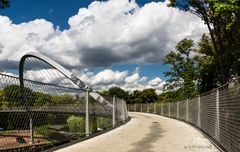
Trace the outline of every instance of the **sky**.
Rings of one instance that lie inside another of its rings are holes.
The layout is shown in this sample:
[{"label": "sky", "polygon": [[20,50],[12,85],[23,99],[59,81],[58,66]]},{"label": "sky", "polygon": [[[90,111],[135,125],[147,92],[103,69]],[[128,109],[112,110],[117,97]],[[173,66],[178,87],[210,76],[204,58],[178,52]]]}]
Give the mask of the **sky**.
[{"label": "sky", "polygon": [[11,0],[11,7],[5,10],[0,10],[0,71],[10,74],[17,74],[18,63],[21,56],[28,52],[39,52],[48,56],[61,64],[79,76],[84,81],[94,88],[94,87],[100,90],[107,89],[113,86],[118,86],[130,91],[138,89],[152,88],[156,89],[158,93],[162,93],[162,87],[167,79],[163,73],[170,70],[170,65],[163,65],[163,59],[165,55],[175,48],[176,43],[184,38],[190,38],[196,41],[200,38],[203,33],[208,33],[206,26],[199,18],[190,13],[174,8],[166,7],[168,1],[152,0],[111,0],[101,1],[79,0],[53,0],[49,1],[45,0],[41,1],[23,0],[15,1]]}]

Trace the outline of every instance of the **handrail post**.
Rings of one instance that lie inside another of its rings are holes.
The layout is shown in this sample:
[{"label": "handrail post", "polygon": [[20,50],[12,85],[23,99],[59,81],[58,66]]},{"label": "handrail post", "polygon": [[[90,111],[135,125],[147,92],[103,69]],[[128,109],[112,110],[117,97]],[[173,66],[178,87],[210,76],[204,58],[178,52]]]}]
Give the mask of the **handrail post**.
[{"label": "handrail post", "polygon": [[87,89],[86,94],[86,117],[85,121],[86,125],[85,126],[85,130],[86,136],[89,136],[89,92]]},{"label": "handrail post", "polygon": [[112,124],[114,128],[116,124],[116,115],[115,117],[116,113],[116,99],[114,94],[113,99],[113,109],[112,113],[113,111],[112,118]]}]

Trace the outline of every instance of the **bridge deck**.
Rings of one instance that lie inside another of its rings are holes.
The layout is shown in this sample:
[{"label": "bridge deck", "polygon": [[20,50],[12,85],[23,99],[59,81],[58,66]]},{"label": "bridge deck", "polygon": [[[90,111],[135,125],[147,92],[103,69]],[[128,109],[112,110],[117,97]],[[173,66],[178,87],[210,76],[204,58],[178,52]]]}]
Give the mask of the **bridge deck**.
[{"label": "bridge deck", "polygon": [[106,151],[111,152],[158,152],[177,152],[175,151],[184,152],[218,152],[217,148],[206,138],[199,131],[195,129],[191,126],[186,123],[156,115],[140,113],[130,113],[132,120],[127,124],[105,134],[85,141],[62,149],[57,152],[102,152]]}]

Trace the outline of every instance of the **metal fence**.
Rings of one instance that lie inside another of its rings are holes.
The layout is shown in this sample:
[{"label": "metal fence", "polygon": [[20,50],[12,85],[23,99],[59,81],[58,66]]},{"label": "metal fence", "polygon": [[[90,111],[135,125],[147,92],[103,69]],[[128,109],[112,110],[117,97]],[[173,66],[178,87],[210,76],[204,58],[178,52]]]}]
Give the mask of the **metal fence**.
[{"label": "metal fence", "polygon": [[[239,78],[237,80],[218,88],[194,98],[183,101],[166,103],[146,104],[136,104],[128,105],[129,110],[135,112],[146,112],[173,118],[180,120],[185,121],[199,128],[214,140],[220,145],[228,152],[240,152],[240,89]],[[146,109],[150,109],[153,107],[154,110],[143,110]],[[146,106],[148,108],[142,108]]]},{"label": "metal fence", "polygon": [[[69,72],[59,65],[50,65],[55,62],[44,56],[37,57],[29,55],[25,58],[21,68],[20,78],[3,74],[0,73],[0,151],[39,151],[68,142],[79,139],[86,136],[90,136],[95,133],[112,128],[127,121],[129,117],[127,112],[126,101],[113,97],[108,97],[104,98],[100,95],[92,90],[87,90],[83,88],[85,84]],[[44,61],[40,57],[45,58],[48,62]],[[67,73],[71,78],[67,77]],[[60,68],[61,70],[57,69],[56,67]]]}]

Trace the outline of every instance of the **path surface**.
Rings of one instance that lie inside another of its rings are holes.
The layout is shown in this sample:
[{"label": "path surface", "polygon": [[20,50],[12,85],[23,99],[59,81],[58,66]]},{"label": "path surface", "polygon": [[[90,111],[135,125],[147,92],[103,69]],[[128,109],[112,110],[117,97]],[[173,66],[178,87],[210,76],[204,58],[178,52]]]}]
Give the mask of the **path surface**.
[{"label": "path surface", "polygon": [[164,117],[151,114],[139,113],[130,113],[132,120],[125,125],[111,131],[102,135],[96,137],[59,150],[57,152],[218,152],[218,150],[201,133],[186,123]]}]

